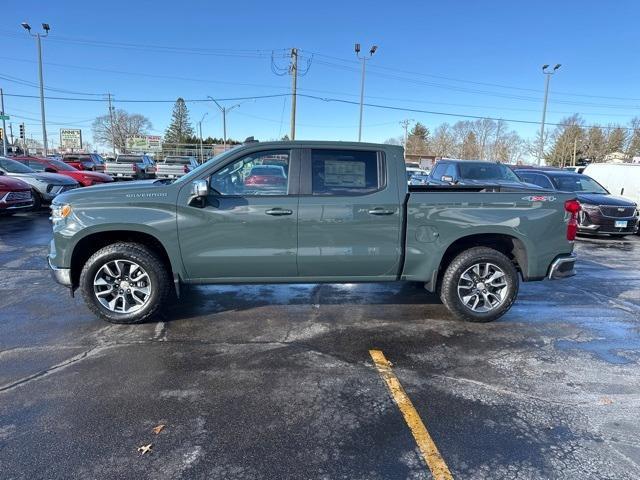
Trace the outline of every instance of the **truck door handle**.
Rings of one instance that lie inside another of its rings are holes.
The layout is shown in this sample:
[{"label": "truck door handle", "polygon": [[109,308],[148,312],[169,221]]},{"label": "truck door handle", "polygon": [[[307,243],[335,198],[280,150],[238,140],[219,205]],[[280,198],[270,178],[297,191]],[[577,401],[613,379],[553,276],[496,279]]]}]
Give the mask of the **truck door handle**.
[{"label": "truck door handle", "polygon": [[275,208],[267,210],[265,212],[267,215],[278,216],[292,215],[293,211],[289,209]]},{"label": "truck door handle", "polygon": [[395,210],[391,210],[385,209],[379,207],[372,209],[367,212],[372,215],[393,215],[395,212]]}]

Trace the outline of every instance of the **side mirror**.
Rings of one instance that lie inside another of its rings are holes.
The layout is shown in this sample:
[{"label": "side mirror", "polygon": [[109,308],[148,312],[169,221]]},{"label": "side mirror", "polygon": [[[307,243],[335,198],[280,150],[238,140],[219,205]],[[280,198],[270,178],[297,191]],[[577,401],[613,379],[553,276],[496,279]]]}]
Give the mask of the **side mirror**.
[{"label": "side mirror", "polygon": [[49,167],[45,167],[44,170],[44,172],[51,173],[57,173],[57,171],[53,168]]},{"label": "side mirror", "polygon": [[192,196],[196,198],[202,198],[208,196],[209,192],[209,188],[207,180],[203,179],[199,179],[201,180],[196,180],[192,182]]},{"label": "side mirror", "polygon": [[449,175],[444,175],[441,177],[441,181],[449,183],[453,183],[453,177]]}]

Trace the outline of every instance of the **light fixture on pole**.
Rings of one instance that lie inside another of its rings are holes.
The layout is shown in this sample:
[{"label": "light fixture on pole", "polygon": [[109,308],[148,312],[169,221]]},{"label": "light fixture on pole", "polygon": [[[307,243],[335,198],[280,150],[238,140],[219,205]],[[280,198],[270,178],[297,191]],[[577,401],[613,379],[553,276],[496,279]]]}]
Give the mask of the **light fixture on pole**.
[{"label": "light fixture on pole", "polygon": [[362,60],[362,73],[361,82],[360,105],[359,125],[358,138],[358,142],[361,142],[362,128],[363,111],[364,95],[364,90],[366,70],[366,61],[370,59],[376,52],[378,47],[375,45],[372,46],[369,51],[369,57],[364,55],[360,56],[361,47],[359,43],[355,43],[355,52],[358,59]]},{"label": "light fixture on pole", "polygon": [[223,142],[224,150],[226,151],[227,140],[226,125],[226,114],[236,108],[240,106],[240,104],[234,105],[228,108],[221,105],[212,97],[208,96],[207,98],[211,100],[218,107],[222,114],[223,120]]},{"label": "light fixture on pole", "polygon": [[537,166],[540,166],[542,159],[544,155],[544,134],[546,114],[547,105],[549,88],[550,78],[561,66],[561,64],[556,64],[551,71],[549,69],[550,65],[546,64],[542,66],[542,71],[546,78],[545,83],[545,89],[543,105],[543,109],[539,141],[540,141]]},{"label": "light fixture on pole", "polygon": [[42,55],[41,38],[47,37],[51,28],[48,23],[42,23],[43,33],[38,32],[34,34],[31,30],[31,26],[26,22],[22,22],[21,25],[30,35],[36,38],[37,42],[39,77],[41,113],[42,130],[44,154],[46,156],[48,148],[46,126],[45,112],[44,95],[43,71],[42,62]]}]

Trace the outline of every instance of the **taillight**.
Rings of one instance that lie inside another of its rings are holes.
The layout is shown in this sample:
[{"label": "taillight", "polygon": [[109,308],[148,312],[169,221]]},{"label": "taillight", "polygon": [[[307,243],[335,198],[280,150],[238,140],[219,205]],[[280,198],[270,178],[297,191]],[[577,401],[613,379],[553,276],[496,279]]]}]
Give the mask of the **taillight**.
[{"label": "taillight", "polygon": [[133,172],[137,172],[138,171],[138,167],[137,164],[132,164],[132,168]]},{"label": "taillight", "polygon": [[183,170],[184,173],[189,173],[189,167],[188,165],[184,165]]},{"label": "taillight", "polygon": [[571,214],[571,216],[567,225],[567,229],[566,236],[567,240],[571,241],[575,240],[578,228],[578,214],[581,210],[581,206],[578,200],[573,199],[571,200],[566,200],[564,206],[566,211]]}]

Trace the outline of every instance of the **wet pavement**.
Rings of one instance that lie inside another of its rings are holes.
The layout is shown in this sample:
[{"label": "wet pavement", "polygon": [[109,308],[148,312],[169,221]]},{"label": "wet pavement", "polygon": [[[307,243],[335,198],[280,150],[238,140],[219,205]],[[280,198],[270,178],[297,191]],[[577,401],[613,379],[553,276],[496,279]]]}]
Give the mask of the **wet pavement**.
[{"label": "wet pavement", "polygon": [[[492,479],[515,478],[640,478],[640,236],[619,240],[588,239],[578,242],[579,275],[565,281],[522,284],[518,302],[506,316],[492,324],[469,324],[454,319],[435,297],[414,284],[205,286],[189,288],[179,303],[167,310],[165,321],[137,326],[110,325],[91,316],[79,297],[73,298],[51,280],[44,260],[51,232],[46,213],[0,218],[0,477],[10,479],[114,478],[281,479],[289,478],[402,479],[432,478],[414,440],[367,353],[372,348],[383,350],[455,478]],[[152,452],[141,456],[136,448],[151,443]],[[167,426],[157,435],[151,431],[159,423]]]}]

